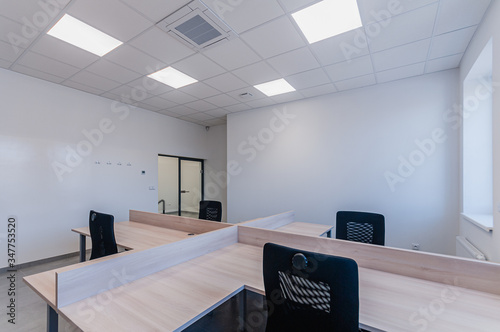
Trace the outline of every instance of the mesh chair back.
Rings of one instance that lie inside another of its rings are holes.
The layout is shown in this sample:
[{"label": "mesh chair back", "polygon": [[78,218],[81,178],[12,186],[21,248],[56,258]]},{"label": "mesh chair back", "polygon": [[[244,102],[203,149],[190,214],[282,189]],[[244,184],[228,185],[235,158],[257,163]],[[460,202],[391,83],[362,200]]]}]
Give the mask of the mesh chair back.
[{"label": "mesh chair back", "polygon": [[92,246],[91,255],[90,259],[94,259],[105,256],[117,253],[118,252],[114,234],[114,216],[107,214],[101,213],[91,210],[89,217],[89,227],[91,236]]},{"label": "mesh chair back", "polygon": [[222,217],[222,203],[218,201],[200,201],[199,210],[199,219],[202,219],[214,221],[221,221]]},{"label": "mesh chair back", "polygon": [[336,238],[341,239],[358,242],[381,245],[385,245],[385,219],[383,215],[374,213],[351,211],[338,211],[336,217]]},{"label": "mesh chair back", "polygon": [[[355,261],[347,258],[321,254],[299,250],[270,243],[264,245],[263,265],[264,279],[268,316],[266,331],[355,331],[359,331],[359,303],[358,268]],[[306,263],[302,266],[295,265],[294,260],[297,255],[303,256]]]}]

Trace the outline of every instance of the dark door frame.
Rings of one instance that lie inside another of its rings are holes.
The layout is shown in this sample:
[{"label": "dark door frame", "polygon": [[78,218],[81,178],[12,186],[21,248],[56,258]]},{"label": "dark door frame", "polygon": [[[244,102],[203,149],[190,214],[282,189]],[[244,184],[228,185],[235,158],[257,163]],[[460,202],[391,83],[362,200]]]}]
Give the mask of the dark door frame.
[{"label": "dark door frame", "polygon": [[181,161],[183,160],[199,162],[201,163],[201,200],[205,199],[204,198],[204,160],[202,159],[186,157],[183,157],[171,155],[158,154],[159,157],[166,157],[177,158],[178,160],[178,215],[181,216],[181,165]]}]

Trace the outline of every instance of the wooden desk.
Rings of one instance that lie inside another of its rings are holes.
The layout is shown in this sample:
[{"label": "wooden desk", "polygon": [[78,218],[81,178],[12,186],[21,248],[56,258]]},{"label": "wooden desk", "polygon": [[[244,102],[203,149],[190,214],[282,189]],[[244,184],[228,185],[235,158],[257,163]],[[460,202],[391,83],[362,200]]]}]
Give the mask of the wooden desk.
[{"label": "wooden desk", "polygon": [[[497,316],[500,311],[500,267],[494,264],[438,255],[370,245],[340,240],[300,235],[273,230],[238,225],[227,229],[222,229],[146,250],[127,252],[23,278],[25,282],[62,316],[83,331],[179,331],[195,321],[244,287],[263,293],[262,266],[262,247],[267,241],[302,249],[354,258],[358,262],[360,281],[360,323],[383,331],[500,331],[500,321]],[[67,290],[82,298],[68,302]],[[164,264],[148,274],[143,269]],[[92,285],[75,279],[93,278]]]},{"label": "wooden desk", "polygon": [[[118,246],[122,247],[127,250],[142,250],[154,247],[184,239],[190,236],[197,235],[194,233],[161,227],[130,221],[122,221],[114,224],[115,239]],[[90,237],[90,232],[89,227],[84,227],[73,229],[72,230],[80,235],[80,262],[85,261],[86,247],[86,237]]]},{"label": "wooden desk", "polygon": [[293,222],[275,229],[282,232],[298,234],[312,236],[321,236],[325,235],[326,237],[331,238],[332,236],[331,231],[332,233],[333,226],[329,225],[320,224],[316,224],[301,222]]}]

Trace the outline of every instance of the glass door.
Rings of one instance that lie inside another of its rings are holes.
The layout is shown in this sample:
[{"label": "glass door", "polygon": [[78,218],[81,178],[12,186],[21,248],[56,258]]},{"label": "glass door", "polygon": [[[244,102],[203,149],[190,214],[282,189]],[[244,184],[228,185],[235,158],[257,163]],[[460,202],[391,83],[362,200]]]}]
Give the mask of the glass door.
[{"label": "glass door", "polygon": [[202,162],[194,160],[179,159],[180,165],[179,169],[180,173],[179,209],[181,217],[182,216],[198,218],[199,208],[199,203],[202,199]]},{"label": "glass door", "polygon": [[159,155],[158,160],[158,213],[170,214],[197,218],[199,211],[199,203],[203,198],[203,169],[204,165],[203,160],[199,159],[188,158],[172,156]]}]

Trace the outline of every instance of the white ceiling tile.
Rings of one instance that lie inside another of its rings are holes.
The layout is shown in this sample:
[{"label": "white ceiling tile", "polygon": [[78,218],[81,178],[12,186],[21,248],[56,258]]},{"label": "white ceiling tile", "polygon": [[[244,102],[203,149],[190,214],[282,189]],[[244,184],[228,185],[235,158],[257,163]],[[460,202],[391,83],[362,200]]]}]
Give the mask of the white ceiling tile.
[{"label": "white ceiling tile", "polygon": [[201,112],[197,113],[191,114],[187,117],[197,120],[201,120],[202,121],[214,119],[214,116],[208,114],[206,113]]},{"label": "white ceiling tile", "polygon": [[200,81],[201,80],[221,74],[225,72],[225,69],[216,64],[211,60],[199,53],[196,54],[178,62],[173,65],[174,68]]},{"label": "white ceiling tile", "polygon": [[43,72],[49,73],[59,77],[66,78],[70,77],[79,71],[79,68],[74,67],[39,54],[32,52],[25,52],[22,58],[17,63],[30,68],[37,69]]},{"label": "white ceiling tile", "polygon": [[161,110],[162,108],[157,107],[143,102],[138,102],[133,104],[135,105],[133,106],[139,107],[143,109],[156,112]]},{"label": "white ceiling tile", "polygon": [[282,103],[289,102],[301,99],[303,98],[302,94],[296,91],[291,91],[293,92],[290,92],[278,95],[272,96],[271,99],[272,100],[277,103]]},{"label": "white ceiling tile", "polygon": [[238,38],[222,43],[220,45],[207,49],[204,54],[218,64],[228,70],[232,70],[238,68],[260,61],[260,57],[240,39]]},{"label": "white ceiling tile", "polygon": [[376,22],[386,21],[397,15],[419,8],[432,3],[438,2],[440,0],[398,0],[394,1],[382,0],[358,0],[361,18],[364,25],[367,25]]},{"label": "white ceiling tile", "polygon": [[234,75],[230,73],[226,73],[206,80],[203,82],[222,92],[227,92],[240,89],[249,85],[238,78]]},{"label": "white ceiling tile", "polygon": [[154,96],[140,86],[134,87],[127,85],[123,85],[108,92],[110,92],[119,95],[122,99],[124,103],[130,103],[139,102]]},{"label": "white ceiling tile", "polygon": [[369,48],[364,29],[360,28],[358,29],[352,30],[339,35],[311,44],[310,47],[322,65],[328,65],[345,61],[349,61],[355,58],[369,54]]},{"label": "white ceiling tile", "polygon": [[185,106],[189,107],[195,110],[202,112],[213,110],[218,107],[214,105],[203,100],[198,100],[188,103],[186,103]]},{"label": "white ceiling tile", "polygon": [[404,14],[393,17],[387,26],[383,26],[379,23],[375,23],[364,28],[369,39],[370,48],[371,52],[377,52],[394,47],[431,37],[432,35],[436,14],[438,7],[438,2]]},{"label": "white ceiling tile", "polygon": [[190,1],[184,0],[148,0],[146,1],[142,0],[120,0],[144,15],[153,22],[158,22],[175,11]]},{"label": "white ceiling tile", "polygon": [[230,113],[230,112],[226,110],[221,108],[219,108],[205,112],[206,113],[214,117],[223,117],[228,114]]},{"label": "white ceiling tile", "polygon": [[239,101],[225,94],[220,94],[220,95],[209,97],[204,100],[219,107],[224,107],[232,105],[239,103]]},{"label": "white ceiling tile", "polygon": [[160,96],[160,97],[168,100],[178,104],[183,104],[191,102],[196,100],[198,99],[188,94],[178,90],[174,90],[161,95]]},{"label": "white ceiling tile", "polygon": [[245,103],[253,108],[258,108],[268,106],[275,104],[275,103],[272,99],[268,98],[261,98],[263,99],[253,100]]},{"label": "white ceiling tile", "polygon": [[30,68],[20,65],[16,65],[11,69],[13,70],[20,73],[52,82],[56,83],[60,83],[65,79],[46,73],[42,72],[38,70]]},{"label": "white ceiling tile", "polygon": [[282,54],[272,58],[268,59],[267,62],[272,66],[283,76],[287,76],[301,72],[317,68],[320,66],[318,62],[311,52],[308,47],[304,47],[299,49]]},{"label": "white ceiling tile", "polygon": [[281,3],[287,12],[294,12],[300,9],[302,9],[308,7],[313,4],[318,2],[322,0],[280,0]]},{"label": "white ceiling tile", "polygon": [[121,85],[120,83],[111,80],[106,78],[84,70],[77,73],[69,79],[72,81],[92,87],[96,88],[100,90],[107,91],[114,89]]},{"label": "white ceiling tile", "polygon": [[432,39],[430,52],[429,57],[431,59],[447,56],[460,53],[464,53],[468,46],[471,39],[474,34],[476,26],[471,27],[436,36]]},{"label": "white ceiling tile", "polygon": [[201,82],[197,82],[181,88],[179,90],[187,93],[198,98],[202,99],[206,98],[220,94],[220,91],[217,90]]},{"label": "white ceiling tile", "polygon": [[152,22],[148,20],[127,6],[117,0],[108,0],[104,1],[98,0],[79,0],[74,2],[67,12],[72,16],[105,33],[123,42],[126,42],[151,26]]},{"label": "white ceiling tile", "polygon": [[63,85],[79,90],[93,94],[99,95],[105,91],[98,89],[94,87],[89,86],[76,82],[68,80],[62,83]]},{"label": "white ceiling tile", "polygon": [[101,95],[101,96],[109,99],[114,100],[121,102],[122,102],[122,100],[121,96],[115,94],[110,92],[106,92],[102,94]]},{"label": "white ceiling tile", "polygon": [[296,29],[287,16],[284,16],[271,22],[267,23],[241,35],[240,37],[262,57],[267,58],[283,53],[302,47],[306,45],[304,41],[297,31]]},{"label": "white ceiling tile", "polygon": [[427,39],[391,49],[373,54],[372,58],[375,69],[377,72],[425,61],[427,56],[430,45],[430,39]]},{"label": "white ceiling tile", "polygon": [[177,105],[179,106],[172,107],[166,110],[168,111],[176,114],[179,116],[187,115],[199,112],[183,105]]},{"label": "white ceiling tile", "polygon": [[2,8],[1,14],[25,25],[27,29],[36,29],[41,31],[46,28],[48,24],[56,18],[62,9],[68,4],[70,0],[59,0],[55,1],[47,0],[24,0],[20,1],[2,0],[0,2],[0,8]]},{"label": "white ceiling tile", "polygon": [[234,74],[241,79],[251,85],[254,85],[273,80],[281,78],[281,76],[265,62],[262,61],[233,71],[233,75]]},{"label": "white ceiling tile", "polygon": [[133,39],[129,44],[169,65],[195,53],[195,52],[160,29],[156,27],[152,27],[141,35]]},{"label": "white ceiling tile", "polygon": [[437,19],[435,30],[435,34],[437,35],[467,27],[479,24],[490,3],[490,0],[476,0],[472,1],[468,0],[441,0],[440,9]]},{"label": "white ceiling tile", "polygon": [[250,1],[239,0],[235,1],[208,1],[204,3],[229,26],[237,33],[240,34],[249,29],[250,29],[284,14],[282,9],[276,0],[252,0]]},{"label": "white ceiling tile", "polygon": [[240,103],[241,104],[237,104],[224,107],[224,109],[231,113],[238,112],[251,109],[251,106],[250,106],[246,104]]},{"label": "white ceiling tile", "polygon": [[137,79],[127,84],[127,85],[136,90],[145,91],[149,94],[154,95],[159,95],[173,90],[173,88],[157,81],[146,76]]},{"label": "white ceiling tile", "polygon": [[134,80],[139,78],[141,75],[116,64],[105,59],[101,59],[86,68],[85,70],[93,73],[99,75],[103,76],[123,84],[128,83]]},{"label": "white ceiling tile", "polygon": [[424,74],[425,62],[419,63],[385,71],[379,72],[376,74],[377,82],[382,83],[396,80]]},{"label": "white ceiling tile", "polygon": [[306,89],[300,91],[303,96],[306,97],[313,97],[321,95],[329,94],[334,93],[338,91],[334,85],[332,84],[324,84],[326,85],[322,85]]},{"label": "white ceiling tile", "polygon": [[147,54],[136,49],[128,45],[123,45],[104,56],[104,58],[122,66],[126,68],[142,74],[149,74],[157,71],[167,66],[166,64],[152,57]]},{"label": "white ceiling tile", "polygon": [[157,96],[143,100],[142,103],[144,103],[158,108],[158,110],[171,108],[172,107],[177,106],[177,104],[173,102]]},{"label": "white ceiling tile", "polygon": [[13,62],[23,53],[20,52],[16,52],[16,49],[11,46],[11,44],[3,41],[0,41],[0,59],[2,59],[6,61]]},{"label": "white ceiling tile", "polygon": [[425,73],[428,73],[457,68],[460,64],[463,54],[456,54],[456,55],[430,60],[426,63]]},{"label": "white ceiling tile", "polygon": [[172,112],[171,112],[168,110],[161,110],[157,112],[160,114],[161,114],[172,117],[177,118],[179,117],[179,114]]},{"label": "white ceiling tile", "polygon": [[[26,38],[23,34],[23,26],[22,24],[11,19],[7,17],[1,16],[4,12],[0,13],[0,40],[11,44],[18,45],[18,47],[22,49],[26,48],[29,44],[30,40]],[[38,35],[39,34],[33,35],[33,38]]]},{"label": "white ceiling tile", "polygon": [[[226,94],[241,102],[245,102],[262,98],[267,98],[267,96],[257,89],[252,86],[247,86],[247,87],[229,92]],[[241,96],[241,94],[250,94],[253,96],[244,95],[246,96]]]},{"label": "white ceiling tile", "polygon": [[375,75],[371,74],[369,75],[363,76],[338,82],[335,82],[335,86],[337,87],[338,91],[342,91],[347,90],[359,88],[367,86],[376,84],[376,80]]},{"label": "white ceiling tile", "polygon": [[357,58],[350,61],[346,61],[341,63],[335,64],[325,67],[325,69],[330,78],[333,82],[340,81],[348,79],[373,73],[373,68],[370,56],[365,56],[363,57]]},{"label": "white ceiling tile", "polygon": [[10,67],[12,63],[11,61],[8,61],[0,58],[0,67],[2,68],[6,68],[6,69]]},{"label": "white ceiling tile", "polygon": [[44,35],[32,46],[31,51],[41,54],[59,61],[82,69],[88,66],[94,62],[100,59],[100,57],[68,43],[49,35]]},{"label": "white ceiling tile", "polygon": [[305,89],[315,86],[322,85],[330,83],[330,79],[325,73],[323,69],[319,68],[301,73],[286,77],[286,79],[292,86],[298,90]]}]

